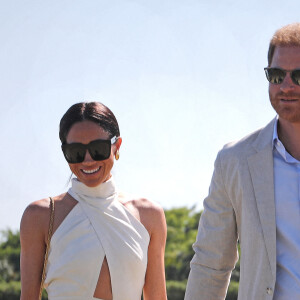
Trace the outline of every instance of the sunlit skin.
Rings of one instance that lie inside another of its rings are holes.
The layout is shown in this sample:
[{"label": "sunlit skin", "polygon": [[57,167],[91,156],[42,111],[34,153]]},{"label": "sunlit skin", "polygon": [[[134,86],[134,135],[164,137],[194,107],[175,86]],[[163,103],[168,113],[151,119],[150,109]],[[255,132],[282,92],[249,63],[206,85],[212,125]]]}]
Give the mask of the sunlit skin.
[{"label": "sunlit skin", "polygon": [[[284,80],[281,84],[273,84],[269,83],[269,91],[270,101],[273,107],[279,116],[278,131],[278,135],[288,152],[297,159],[300,160],[300,86],[295,84],[292,80],[288,72]],[[274,55],[270,67],[278,67],[290,71],[296,69],[300,69],[300,47],[275,47]]]},{"label": "sunlit skin", "polygon": [[[269,94],[271,103],[273,107],[279,116],[281,121],[287,121],[293,123],[300,123],[300,86],[295,84],[292,80],[288,72],[284,80],[281,84],[269,84]],[[272,61],[270,67],[276,67],[284,69],[289,71],[296,69],[300,69],[300,47],[276,47]]]},{"label": "sunlit skin", "polygon": [[[111,176],[111,170],[113,166],[114,162],[114,157],[115,153],[120,147],[122,141],[120,137],[115,144],[111,148],[111,154],[109,158],[105,160],[101,161],[94,161],[87,150],[84,161],[82,163],[68,164],[71,170],[77,178],[79,180],[86,185],[90,187],[94,187],[108,180]],[[87,144],[92,141],[99,139],[107,140],[110,138],[110,134],[102,129],[99,125],[91,121],[83,121],[74,124],[71,128],[68,134],[66,139],[67,143],[80,143]],[[90,175],[83,172],[85,171],[90,171],[93,170],[98,170]]]}]

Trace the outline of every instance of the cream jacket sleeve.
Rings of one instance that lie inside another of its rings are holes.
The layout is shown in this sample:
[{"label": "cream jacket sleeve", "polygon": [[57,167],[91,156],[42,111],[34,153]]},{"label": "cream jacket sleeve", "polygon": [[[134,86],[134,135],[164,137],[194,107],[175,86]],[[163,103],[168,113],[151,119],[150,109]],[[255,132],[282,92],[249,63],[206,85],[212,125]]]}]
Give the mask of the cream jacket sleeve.
[{"label": "cream jacket sleeve", "polygon": [[188,279],[185,300],[210,300],[225,299],[231,273],[238,259],[237,246],[237,240],[238,238],[235,212],[224,182],[224,170],[222,169],[221,152],[218,155],[215,163],[215,167],[209,191],[209,195],[204,201],[204,210],[200,219],[198,233],[196,241],[193,246],[195,254],[191,262],[191,270]]}]

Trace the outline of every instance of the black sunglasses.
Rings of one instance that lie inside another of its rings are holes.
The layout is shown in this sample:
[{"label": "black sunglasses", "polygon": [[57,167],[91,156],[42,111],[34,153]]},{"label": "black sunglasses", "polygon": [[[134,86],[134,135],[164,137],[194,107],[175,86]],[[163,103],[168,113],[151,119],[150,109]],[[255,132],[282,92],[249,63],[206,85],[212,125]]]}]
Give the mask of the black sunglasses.
[{"label": "black sunglasses", "polygon": [[69,144],[65,143],[61,146],[64,156],[68,163],[79,163],[83,162],[85,158],[86,153],[87,149],[93,160],[97,161],[101,161],[106,159],[110,157],[111,151],[111,145],[117,141],[118,137],[114,136],[111,140],[100,140],[102,139],[92,141],[88,144],[76,143],[71,143]]},{"label": "black sunglasses", "polygon": [[273,84],[281,84],[283,81],[287,73],[290,73],[291,78],[294,84],[295,83],[296,85],[300,85],[300,69],[297,69],[289,71],[279,68],[273,68],[267,67],[265,68],[264,68],[266,76],[269,82]]}]

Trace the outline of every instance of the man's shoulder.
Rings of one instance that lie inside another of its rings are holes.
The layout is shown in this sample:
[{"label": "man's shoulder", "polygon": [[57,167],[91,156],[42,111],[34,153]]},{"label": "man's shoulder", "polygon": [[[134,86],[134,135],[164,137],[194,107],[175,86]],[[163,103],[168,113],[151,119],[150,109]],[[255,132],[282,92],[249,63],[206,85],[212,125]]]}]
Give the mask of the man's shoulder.
[{"label": "man's shoulder", "polygon": [[262,148],[267,146],[271,146],[272,142],[273,131],[275,119],[274,119],[264,127],[258,129],[239,140],[231,142],[225,145],[221,151],[219,152],[219,156],[226,157],[237,157],[239,158],[247,156],[257,152],[259,148]]},{"label": "man's shoulder", "polygon": [[252,132],[240,139],[235,141],[232,141],[224,145],[223,149],[220,151],[224,152],[233,153],[237,151],[238,152],[243,151],[250,148],[248,147],[251,145],[252,145],[259,135],[263,128],[260,128]]}]

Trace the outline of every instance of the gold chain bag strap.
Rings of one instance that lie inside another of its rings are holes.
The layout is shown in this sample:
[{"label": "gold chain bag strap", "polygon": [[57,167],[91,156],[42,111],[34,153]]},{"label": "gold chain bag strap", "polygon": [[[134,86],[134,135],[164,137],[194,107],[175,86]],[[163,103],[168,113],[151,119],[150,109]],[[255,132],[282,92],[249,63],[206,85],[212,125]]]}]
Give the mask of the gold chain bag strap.
[{"label": "gold chain bag strap", "polygon": [[46,275],[46,269],[48,258],[48,254],[50,246],[50,243],[53,231],[54,215],[54,202],[52,198],[50,196],[50,218],[48,232],[46,247],[46,249],[44,259],[44,263],[43,267],[42,278],[40,287],[39,298],[40,300],[42,299],[42,295],[44,283]]}]

